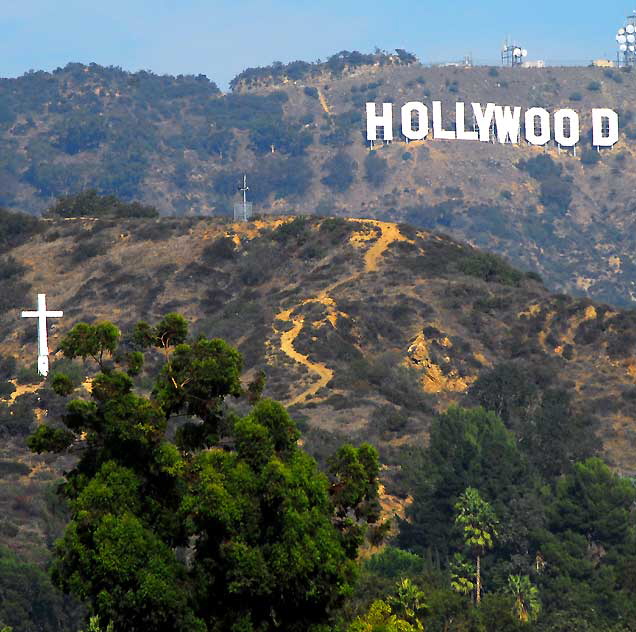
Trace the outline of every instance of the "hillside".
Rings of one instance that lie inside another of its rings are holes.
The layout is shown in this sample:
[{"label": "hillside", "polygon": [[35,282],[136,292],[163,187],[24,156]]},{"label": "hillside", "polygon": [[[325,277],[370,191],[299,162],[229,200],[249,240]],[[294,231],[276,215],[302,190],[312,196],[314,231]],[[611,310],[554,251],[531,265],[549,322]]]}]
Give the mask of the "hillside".
[{"label": "hillside", "polygon": [[[4,437],[2,469],[6,484],[0,502],[4,515],[0,533],[11,538],[11,546],[37,556],[33,541],[50,542],[60,518],[42,493],[59,474],[59,465],[26,453],[24,438],[40,421],[60,414],[63,404],[45,385],[39,385],[28,369],[36,357],[36,327],[19,317],[20,310],[32,307],[37,292],[46,291],[50,309],[64,309],[64,319],[50,324],[51,350],[74,322],[111,319],[126,331],[138,320],[152,320],[170,311],[179,311],[191,320],[195,332],[225,338],[242,350],[245,362],[244,383],[264,369],[267,379],[265,393],[286,403],[301,426],[306,447],[321,460],[344,439],[377,443],[386,468],[385,481],[394,509],[403,506],[405,490],[400,481],[401,450],[425,442],[433,415],[454,403],[471,403],[470,386],[509,360],[549,388],[560,388],[574,397],[571,411],[566,401],[563,414],[593,415],[598,419],[597,439],[587,435],[576,441],[600,442],[606,459],[623,474],[635,475],[634,429],[636,381],[634,313],[587,300],[549,293],[533,275],[522,274],[498,259],[441,236],[403,225],[366,220],[283,218],[241,224],[196,219],[120,221],[61,220],[41,222],[27,243],[11,247],[2,264],[1,377],[19,385],[0,410]],[[51,368],[70,369],[57,353]]]},{"label": "hillside", "polygon": [[[148,72],[131,74],[116,68],[71,64],[52,73],[38,72],[0,81],[0,205],[33,213],[45,210],[60,195],[90,188],[151,204],[167,215],[228,215],[236,198],[237,180],[246,171],[256,213],[341,215],[407,222],[428,230],[439,230],[479,247],[505,255],[516,265],[539,272],[550,288],[623,306],[633,305],[635,276],[631,190],[634,186],[632,140],[636,135],[631,97],[636,80],[634,73],[596,68],[499,69],[491,68],[427,68],[402,54],[382,59],[347,52],[319,65],[298,63],[244,71],[233,83],[234,93],[223,94],[204,76],[159,77]],[[364,138],[364,102],[436,100],[451,108],[457,100],[552,108],[572,107],[581,113],[584,135],[589,128],[591,107],[611,107],[620,112],[621,140],[613,150],[593,154],[584,139],[576,156],[553,148],[439,141],[393,142],[371,153]]]},{"label": "hillside", "polygon": [[474,381],[492,366],[514,358],[556,367],[563,382],[576,389],[582,407],[603,416],[602,436],[611,462],[626,472],[636,473],[636,462],[630,450],[630,391],[636,379],[634,313],[590,301],[549,293],[532,274],[524,275],[496,258],[441,236],[406,226],[368,220],[284,218],[236,225],[212,220],[50,221],[40,234],[9,252],[14,270],[23,270],[23,283],[10,305],[4,300],[1,355],[16,355],[20,366],[30,366],[35,356],[35,327],[17,313],[34,302],[36,292],[46,290],[51,309],[64,309],[64,320],[51,322],[51,345],[76,322],[110,319],[125,330],[140,320],[152,320],[170,311],[179,311],[192,321],[196,332],[227,339],[244,353],[247,378],[261,367],[268,375],[267,392],[307,418],[308,427],[350,435],[363,428],[365,434],[379,432],[365,427],[378,407],[394,404],[410,419],[405,429],[377,437],[392,446],[424,434],[429,414],[460,400]]}]

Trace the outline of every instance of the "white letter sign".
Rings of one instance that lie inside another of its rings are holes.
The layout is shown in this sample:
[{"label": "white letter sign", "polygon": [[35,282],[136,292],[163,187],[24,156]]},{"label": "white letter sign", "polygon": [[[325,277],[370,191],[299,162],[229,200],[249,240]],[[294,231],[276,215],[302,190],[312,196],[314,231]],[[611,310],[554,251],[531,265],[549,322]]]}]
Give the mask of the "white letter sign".
[{"label": "white letter sign", "polygon": [[450,130],[445,130],[443,127],[441,102],[437,101],[433,101],[433,131],[435,139],[453,140],[456,139],[456,135],[454,131]]},{"label": "white letter sign", "polygon": [[[567,147],[575,146],[579,142],[580,138],[579,116],[574,110],[568,109],[557,110],[554,116],[554,131],[555,141],[560,145]],[[565,123],[566,119],[569,123],[569,135],[565,134]]]},{"label": "white letter sign", "polygon": [[[405,137],[410,140],[421,140],[427,137],[429,131],[428,108],[423,104],[419,102],[407,102],[401,109],[402,132]],[[419,125],[418,130],[413,130],[412,125],[412,114],[414,111],[418,113]]]},{"label": "white letter sign", "polygon": [[[605,108],[592,109],[593,129],[593,145],[599,147],[611,147],[618,141],[619,131],[619,121],[618,114],[613,110]],[[604,121],[607,121],[607,127],[604,131]],[[607,134],[603,133],[607,130]]]},{"label": "white letter sign", "polygon": [[[551,138],[550,116],[547,110],[543,108],[535,107],[526,111],[525,116],[525,135],[526,139],[530,144],[540,146],[545,145]],[[539,118],[540,132],[537,133],[536,126],[536,119]]]},{"label": "white letter sign", "polygon": [[383,140],[393,140],[393,130],[392,125],[393,121],[392,114],[392,103],[382,103],[382,115],[376,115],[376,110],[375,103],[366,103],[367,121],[367,140],[377,140],[377,127],[383,127]]}]

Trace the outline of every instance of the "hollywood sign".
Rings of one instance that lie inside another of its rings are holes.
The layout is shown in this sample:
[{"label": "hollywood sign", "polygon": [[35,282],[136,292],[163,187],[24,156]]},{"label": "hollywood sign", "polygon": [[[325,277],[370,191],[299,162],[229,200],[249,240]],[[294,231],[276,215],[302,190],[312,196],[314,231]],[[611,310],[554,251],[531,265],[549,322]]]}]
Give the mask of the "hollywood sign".
[{"label": "hollywood sign", "polygon": [[[412,101],[403,105],[400,110],[402,135],[409,140],[422,140],[427,138],[432,130],[432,139],[491,142],[492,134],[501,143],[516,144],[520,142],[522,132],[528,144],[542,146],[553,140],[561,147],[574,147],[580,142],[581,130],[579,113],[571,109],[560,109],[551,114],[546,108],[532,107],[522,114],[522,107],[502,106],[490,103],[483,106],[479,103],[471,103],[473,125],[466,129],[466,106],[462,101],[455,104],[455,128],[446,129],[441,101],[432,101],[432,121],[429,117],[429,109],[424,103]],[[617,112],[607,108],[594,108],[592,112],[592,144],[597,147],[611,147],[619,140],[619,121]],[[381,140],[393,140],[394,107],[392,103],[383,103],[379,115],[375,103],[366,103],[367,123],[367,140],[372,141],[378,140],[378,128],[382,129]]]}]

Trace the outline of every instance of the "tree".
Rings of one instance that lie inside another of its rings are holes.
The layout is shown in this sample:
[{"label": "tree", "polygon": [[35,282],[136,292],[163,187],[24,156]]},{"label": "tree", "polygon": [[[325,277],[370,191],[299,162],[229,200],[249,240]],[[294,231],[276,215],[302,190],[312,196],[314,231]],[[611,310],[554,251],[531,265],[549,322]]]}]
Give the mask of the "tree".
[{"label": "tree", "polygon": [[388,602],[392,607],[396,614],[413,625],[416,629],[420,631],[424,629],[420,619],[428,612],[428,605],[424,602],[425,594],[408,578],[404,578],[397,585],[396,592],[394,596],[389,597]]},{"label": "tree", "polygon": [[88,629],[87,627],[86,632],[113,632],[113,627],[111,622],[104,630],[101,626],[99,616],[92,616],[89,620]]},{"label": "tree", "polygon": [[71,603],[55,590],[50,579],[42,569],[19,558],[12,551],[0,545],[0,619],[0,632],[29,632],[36,630],[43,632],[58,632],[77,629],[78,618],[75,603]]},{"label": "tree", "polygon": [[[224,403],[228,395],[241,396],[241,355],[220,339],[187,339],[187,323],[175,314],[154,325],[137,326],[134,338],[164,359],[150,397],[135,393],[132,377],[113,366],[105,366],[93,379],[90,400],[75,399],[68,404],[62,427],[41,425],[30,439],[31,449],[63,451],[70,443],[80,456],[61,489],[70,506],[71,520],[56,548],[52,575],[57,586],[83,600],[102,625],[122,632],[184,630],[195,632],[267,632],[281,629],[296,632],[322,629],[352,587],[358,549],[340,510],[345,507],[360,523],[377,521],[378,454],[369,446],[343,447],[333,464],[337,493],[311,457],[298,445],[299,430],[284,408],[276,402],[262,398],[241,418]],[[72,331],[61,342],[72,357],[87,340]],[[179,427],[176,443],[167,432],[169,423]],[[114,362],[126,360],[125,354],[114,353]],[[90,357],[101,358],[89,344]]]},{"label": "tree", "polygon": [[253,404],[260,400],[264,389],[266,384],[266,376],[265,372],[261,368],[251,382],[248,385],[247,391],[249,403]]},{"label": "tree", "polygon": [[558,377],[554,369],[544,365],[540,366],[518,361],[508,362],[501,363],[481,374],[470,390],[470,394],[481,406],[496,413],[517,436],[519,448],[526,454],[529,461],[543,477],[550,478],[570,470],[573,462],[592,456],[599,447],[594,432],[598,422],[592,415],[575,410],[570,393],[556,385]]},{"label": "tree", "polygon": [[457,514],[455,522],[462,530],[466,546],[475,557],[476,563],[475,577],[476,581],[475,590],[476,603],[479,604],[481,600],[481,556],[494,546],[494,539],[497,535],[497,528],[498,522],[492,507],[482,499],[477,489],[467,488],[461,496],[455,506]]},{"label": "tree", "polygon": [[456,592],[463,595],[470,595],[475,588],[475,582],[472,580],[475,576],[475,568],[461,553],[456,552],[450,562],[451,584],[451,588]]},{"label": "tree", "polygon": [[82,323],[76,324],[60,343],[60,347],[65,357],[72,359],[80,356],[84,361],[89,357],[96,361],[100,369],[104,370],[104,355],[108,354],[112,356],[117,348],[121,332],[116,326],[108,322],[94,324]]},{"label": "tree", "polygon": [[415,552],[423,553],[429,548],[445,556],[462,545],[462,540],[449,532],[448,525],[453,523],[455,515],[455,503],[467,487],[479,487],[491,501],[497,514],[507,522],[510,512],[512,500],[517,497],[527,484],[528,472],[514,436],[507,430],[499,417],[481,408],[469,409],[452,407],[434,419],[431,427],[429,445],[424,449],[414,451],[405,470],[412,481],[413,501],[406,513],[406,519],[400,522],[399,542],[402,547]]},{"label": "tree", "polygon": [[390,605],[382,600],[375,600],[371,606],[368,613],[364,617],[359,617],[348,627],[347,632],[417,632],[422,629],[415,627],[407,621],[400,619],[393,613]]},{"label": "tree", "polygon": [[510,575],[508,578],[508,592],[514,599],[513,611],[516,617],[523,623],[533,622],[538,618],[541,608],[538,588],[532,584],[528,576]]},{"label": "tree", "polygon": [[[331,498],[334,508],[336,525],[343,535],[346,548],[352,553],[362,544],[368,525],[376,525],[380,515],[380,506],[377,494],[377,483],[379,472],[379,463],[377,450],[367,443],[357,448],[350,445],[343,445],[329,461],[329,472],[333,481],[330,488]],[[378,526],[372,534],[372,540],[380,541],[387,532],[390,526],[388,522]]]}]

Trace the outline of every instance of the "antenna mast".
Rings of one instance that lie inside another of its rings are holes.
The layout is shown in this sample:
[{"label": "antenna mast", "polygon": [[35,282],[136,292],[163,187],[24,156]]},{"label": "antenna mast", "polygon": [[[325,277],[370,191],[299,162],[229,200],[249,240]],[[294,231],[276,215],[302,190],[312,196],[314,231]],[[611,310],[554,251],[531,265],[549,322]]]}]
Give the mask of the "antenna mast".
[{"label": "antenna mast", "polygon": [[633,14],[626,17],[626,24],[622,27],[618,29],[616,36],[616,40],[618,48],[617,57],[619,67],[632,66],[636,65],[636,10]]},{"label": "antenna mast", "polygon": [[234,208],[233,213],[234,221],[249,221],[252,217],[252,203],[247,201],[247,193],[250,189],[247,183],[247,177],[245,173],[243,175],[242,185],[237,186],[237,190],[242,193],[242,203],[240,202],[234,203]]},{"label": "antenna mast", "polygon": [[241,191],[243,195],[243,204],[242,211],[243,209],[242,217],[243,221],[247,221],[248,217],[247,203],[246,194],[249,189],[249,187],[247,184],[246,174],[244,172],[243,178],[243,182],[242,187],[239,187],[239,191]]}]

